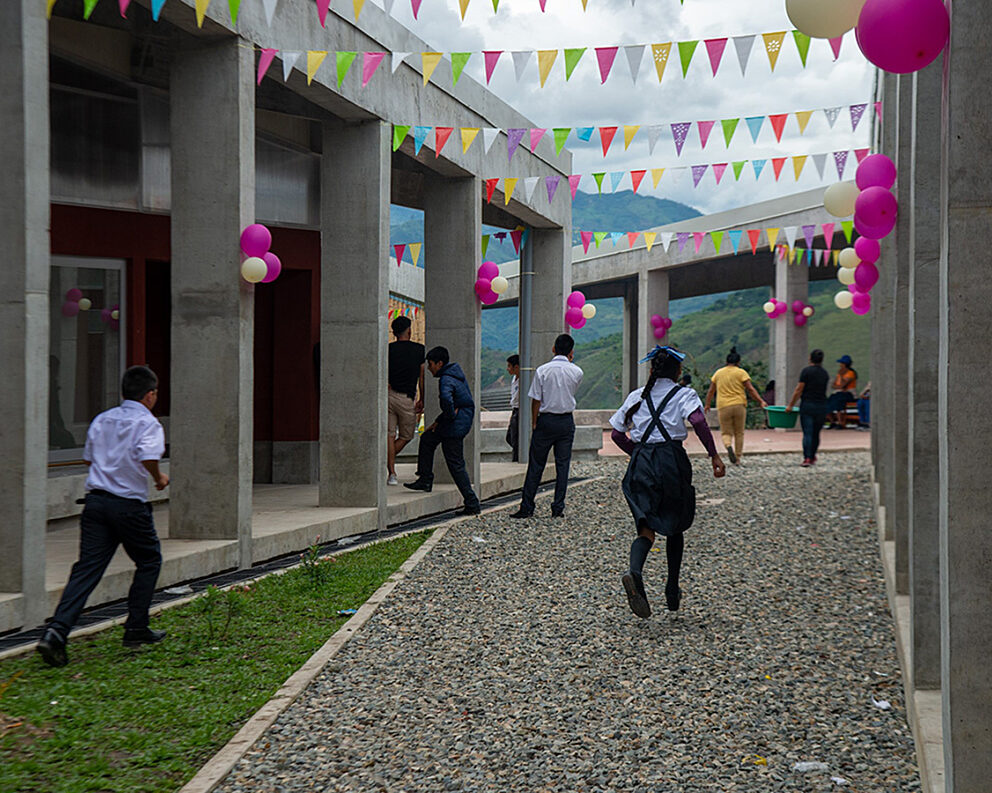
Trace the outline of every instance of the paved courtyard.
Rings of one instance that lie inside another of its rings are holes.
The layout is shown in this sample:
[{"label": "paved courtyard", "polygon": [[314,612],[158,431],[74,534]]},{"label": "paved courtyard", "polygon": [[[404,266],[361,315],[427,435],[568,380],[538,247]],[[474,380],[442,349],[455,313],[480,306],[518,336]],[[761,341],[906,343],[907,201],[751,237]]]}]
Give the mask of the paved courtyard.
[{"label": "paved courtyard", "polygon": [[[538,517],[522,522],[509,520],[510,507],[456,525],[223,781],[218,791],[651,791],[681,793],[700,791],[916,791],[919,786],[871,510],[867,453],[826,454],[815,468],[800,469],[790,455],[753,456],[722,480],[712,480],[706,461],[694,461],[699,504],[696,523],[687,535],[683,608],[676,620],[663,611],[664,552],[650,554],[645,578],[656,614],[644,622],[630,614],[620,586],[633,529],[619,487],[624,461],[612,457],[574,467],[575,475],[600,478],[571,488],[565,520],[550,519],[547,495],[538,500]],[[796,763],[822,763],[818,770],[796,771]]]}]

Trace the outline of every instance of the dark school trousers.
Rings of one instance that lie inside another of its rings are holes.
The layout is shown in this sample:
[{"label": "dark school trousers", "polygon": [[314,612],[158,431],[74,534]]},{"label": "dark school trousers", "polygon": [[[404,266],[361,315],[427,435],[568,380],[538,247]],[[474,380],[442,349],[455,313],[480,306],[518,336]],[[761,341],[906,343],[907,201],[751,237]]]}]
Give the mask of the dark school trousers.
[{"label": "dark school trousers", "polygon": [[562,414],[541,413],[538,417],[537,424],[531,436],[528,465],[523,491],[520,509],[526,513],[533,513],[535,506],[535,498],[547,461],[550,450],[554,449],[556,476],[554,499],[551,506],[552,514],[561,514],[564,509],[572,447],[574,438],[575,426],[572,413]]},{"label": "dark school trousers", "polygon": [[820,441],[820,433],[825,421],[827,411],[825,405],[823,407],[811,408],[801,408],[799,417],[803,435],[803,458],[812,459],[816,457]]},{"label": "dark school trousers", "polygon": [[511,414],[510,420],[505,437],[506,443],[512,447],[512,462],[519,462],[519,408],[513,408]]},{"label": "dark school trousers", "polygon": [[420,437],[418,453],[417,479],[427,484],[433,484],[434,476],[433,469],[435,452],[438,446],[441,446],[445,461],[453,480],[462,496],[466,507],[478,507],[480,502],[472,487],[467,472],[463,454],[463,437],[443,437],[434,430],[427,430]]},{"label": "dark school trousers", "polygon": [[123,545],[126,552],[137,567],[128,595],[128,615],[124,629],[147,628],[149,621],[149,609],[162,562],[159,540],[154,528],[151,505],[140,500],[124,498],[100,491],[92,491],[87,494],[80,524],[79,558],[74,564],[51,624],[65,638],[77,621],[86,601],[101,579],[119,545]]}]

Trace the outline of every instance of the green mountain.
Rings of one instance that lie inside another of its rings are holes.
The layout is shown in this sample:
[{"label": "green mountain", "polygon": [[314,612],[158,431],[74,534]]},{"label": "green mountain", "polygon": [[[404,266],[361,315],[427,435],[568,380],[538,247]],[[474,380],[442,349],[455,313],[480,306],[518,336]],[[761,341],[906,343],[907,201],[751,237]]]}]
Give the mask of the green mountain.
[{"label": "green mountain", "polygon": [[573,244],[580,244],[579,231],[629,232],[639,231],[699,216],[701,212],[691,207],[672,200],[636,194],[629,190],[617,193],[597,195],[578,191],[572,205]]}]

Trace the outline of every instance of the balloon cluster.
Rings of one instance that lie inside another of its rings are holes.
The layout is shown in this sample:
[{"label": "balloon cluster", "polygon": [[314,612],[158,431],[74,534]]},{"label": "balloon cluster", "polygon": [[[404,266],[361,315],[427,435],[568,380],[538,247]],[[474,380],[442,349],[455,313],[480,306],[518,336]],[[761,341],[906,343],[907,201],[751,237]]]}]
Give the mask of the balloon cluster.
[{"label": "balloon cluster", "polygon": [[592,319],[596,314],[596,308],[592,303],[587,303],[584,294],[580,291],[573,291],[568,296],[566,300],[565,322],[570,328],[579,329],[585,326],[587,320]]},{"label": "balloon cluster", "polygon": [[119,304],[115,304],[109,308],[105,308],[101,310],[101,321],[108,326],[111,330],[115,330],[119,329],[120,312],[119,308]]},{"label": "balloon cluster", "polygon": [[61,308],[61,312],[64,317],[70,318],[75,316],[81,311],[87,311],[93,306],[89,299],[84,297],[80,289],[73,287],[66,292],[65,299]]},{"label": "balloon cluster", "polygon": [[791,21],[799,31],[813,38],[835,39],[855,27],[858,45],[867,59],[879,68],[891,73],[910,73],[920,70],[935,60],[945,47],[949,37],[950,24],[949,15],[943,0],[786,0],[786,11]]},{"label": "balloon cluster", "polygon": [[243,230],[240,239],[240,247],[246,257],[241,264],[241,272],[243,279],[251,283],[270,283],[278,277],[281,271],[281,261],[270,249],[272,242],[271,232],[264,225],[256,223],[248,226]]},{"label": "balloon cluster", "polygon": [[[770,319],[776,319],[788,312],[790,307],[788,303],[781,301],[776,298],[772,298],[763,304],[762,309]],[[793,302],[793,306],[800,305],[800,313],[803,305],[799,300]]]},{"label": "balloon cluster", "polygon": [[668,330],[673,326],[673,321],[669,318],[655,314],[649,319],[653,328],[653,335],[658,340],[664,338]]},{"label": "balloon cluster", "polygon": [[506,278],[500,276],[498,265],[491,261],[484,261],[477,271],[477,279],[474,286],[477,297],[480,302],[486,305],[494,304],[498,300],[498,296],[508,290],[509,284]]}]

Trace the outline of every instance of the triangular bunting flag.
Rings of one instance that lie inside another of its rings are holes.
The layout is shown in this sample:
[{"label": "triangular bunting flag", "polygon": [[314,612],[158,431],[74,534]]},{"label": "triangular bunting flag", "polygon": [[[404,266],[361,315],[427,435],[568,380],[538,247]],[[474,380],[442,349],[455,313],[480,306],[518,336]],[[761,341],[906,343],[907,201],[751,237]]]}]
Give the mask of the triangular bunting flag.
[{"label": "triangular bunting flag", "polygon": [[422,52],[422,63],[423,85],[426,86],[431,76],[441,60],[443,54],[439,52]]},{"label": "triangular bunting flag", "polygon": [[609,232],[601,231],[599,232],[593,232],[594,244],[598,248],[600,244],[605,238]]},{"label": "triangular bunting flag", "polygon": [[673,138],[678,156],[680,157],[689,131],[691,127],[691,122],[684,122],[682,123],[672,123],[671,127]]},{"label": "triangular bunting flag", "polygon": [[538,59],[540,82],[541,87],[544,87],[545,83],[558,54],[558,50],[540,50],[538,53]]},{"label": "triangular bunting flag", "polygon": [[678,242],[678,249],[679,253],[682,253],[690,237],[690,232],[677,232],[676,235]]},{"label": "triangular bunting flag", "polygon": [[411,0],[411,7],[413,15],[415,20],[418,19],[419,11],[423,0]]},{"label": "triangular bunting flag", "polygon": [[410,125],[394,125],[393,130],[393,151],[397,150],[403,142],[410,129]]},{"label": "triangular bunting flag", "polygon": [[600,127],[599,130],[601,141],[603,156],[605,157],[618,129],[617,125],[609,127]]},{"label": "triangular bunting flag", "polygon": [[659,83],[661,82],[666,68],[672,45],[671,41],[663,44],[651,44],[653,61],[656,68]]},{"label": "triangular bunting flag", "polygon": [[347,73],[357,56],[357,52],[349,51],[336,51],[336,66],[337,82],[338,88],[341,88],[344,79]]},{"label": "triangular bunting flag", "polygon": [[281,51],[280,56],[282,61],[284,82],[288,80],[291,73],[302,53],[298,51]]},{"label": "triangular bunting flag", "polygon": [[601,84],[604,84],[609,76],[618,50],[616,45],[611,47],[599,47],[595,48],[601,80]]},{"label": "triangular bunting flag", "polygon": [[463,153],[467,153],[468,149],[474,141],[479,133],[480,129],[478,128],[461,128],[460,131]]},{"label": "triangular bunting flag", "polygon": [[327,55],[327,51],[312,51],[307,51],[307,84],[311,84],[314,77]]},{"label": "triangular bunting flag", "polygon": [[610,232],[611,241],[614,247],[616,247],[617,242],[622,238],[623,234],[622,232]]},{"label": "triangular bunting flag", "polygon": [[856,130],[867,107],[866,103],[851,105],[850,108],[850,113],[852,128],[852,132]]},{"label": "triangular bunting flag", "polygon": [[623,178],[627,172],[621,171],[616,172],[610,172],[611,186],[611,191],[615,193],[621,182]]},{"label": "triangular bunting flag", "polygon": [[606,174],[604,171],[599,173],[593,173],[592,175],[597,184],[599,194],[603,193],[602,192],[602,183],[604,178]]},{"label": "triangular bunting flag", "polygon": [[461,19],[464,21],[465,16],[470,0],[459,0],[459,3],[461,15]]},{"label": "triangular bunting flag", "polygon": [[459,79],[472,54],[471,52],[451,52],[452,72],[453,84],[457,85]]},{"label": "triangular bunting flag", "polygon": [[545,176],[545,183],[547,191],[549,205],[552,202],[560,181],[561,177],[557,175]]},{"label": "triangular bunting flag", "polygon": [[520,128],[507,129],[507,137],[508,141],[507,145],[508,157],[508,162],[512,160],[513,155],[518,147],[527,131],[526,129]]},{"label": "triangular bunting flag", "polygon": [[661,246],[663,251],[667,253],[671,243],[674,236],[674,232],[661,232]]},{"label": "triangular bunting flag", "polygon": [[526,201],[530,203],[540,177],[528,177],[524,179],[525,197]]},{"label": "triangular bunting flag", "polygon": [[416,266],[418,263],[423,243],[418,242],[416,243],[409,243],[408,247],[411,255],[413,265]]},{"label": "triangular bunting flag", "polygon": [[588,253],[589,247],[592,241],[593,237],[593,233],[585,231],[580,231],[580,235],[581,241],[583,247],[584,253]]},{"label": "triangular bunting flag", "polygon": [[718,163],[713,165],[714,174],[715,176],[717,185],[719,185],[726,170],[729,164],[725,162],[726,163]]},{"label": "triangular bunting flag", "polygon": [[394,248],[395,256],[397,263],[397,267],[401,264],[405,250],[406,246],[405,244],[398,244],[393,246]]},{"label": "triangular bunting flag", "polygon": [[781,142],[781,140],[788,114],[775,114],[768,117],[776,137],[777,142]]},{"label": "triangular bunting flag", "polygon": [[761,229],[748,229],[747,232],[752,252],[752,254],[756,254],[758,242],[761,234]]},{"label": "triangular bunting flag", "polygon": [[824,153],[811,155],[821,181],[823,179],[825,164],[827,155]]},{"label": "triangular bunting flag", "polygon": [[834,61],[837,61],[839,58],[841,48],[843,40],[843,36],[839,36],[841,37],[832,38],[829,40],[831,48],[833,52],[834,57]]},{"label": "triangular bunting flag", "polygon": [[481,236],[481,254],[483,259],[485,259],[488,247],[490,240],[490,235],[486,234]]},{"label": "triangular bunting flag", "polygon": [[[263,10],[265,14],[267,25],[271,27],[278,0],[263,0]],[[161,10],[164,0],[152,0],[152,12],[153,20],[158,21],[158,14]]]},{"label": "triangular bunting flag", "polygon": [[556,155],[560,155],[562,150],[564,147],[571,132],[571,128],[554,128],[553,132],[556,150]]},{"label": "triangular bunting flag", "polygon": [[762,35],[771,70],[774,71],[786,33],[784,30],[780,32],[766,33]]},{"label": "triangular bunting flag", "polygon": [[624,125],[624,150],[627,150],[634,137],[640,129],[639,125],[634,126],[630,125]]},{"label": "triangular bunting flag", "polygon": [[742,76],[746,75],[746,70],[753,47],[756,35],[748,35],[746,36],[738,36],[733,39],[740,66]]},{"label": "triangular bunting flag", "polygon": [[586,50],[586,48],[571,48],[564,50],[564,58],[566,81],[569,80],[576,66]]},{"label": "triangular bunting flag", "polygon": [[773,251],[776,242],[779,234],[780,228],[767,228],[766,231],[767,239],[769,246],[769,251]]},{"label": "triangular bunting flag", "polygon": [[721,123],[725,140],[725,144],[728,149],[737,127],[739,123],[740,118],[736,118],[732,119],[725,119],[721,121]]},{"label": "triangular bunting flag", "polygon": [[827,249],[831,249],[833,246],[833,240],[835,225],[832,221],[831,223],[824,223],[821,227]]},{"label": "triangular bunting flag", "polygon": [[754,117],[749,117],[745,119],[751,134],[753,142],[756,143],[762,127],[767,116],[756,116]]},{"label": "triangular bunting flag", "polygon": [[795,178],[797,182],[801,175],[808,157],[807,155],[792,156]]},{"label": "triangular bunting flag", "polygon": [[811,118],[813,111],[799,111],[795,113],[800,131],[800,134],[804,134],[806,128]]},{"label": "triangular bunting flag", "polygon": [[572,200],[574,201],[578,187],[582,178],[581,174],[573,174],[568,177],[571,195]]},{"label": "triangular bunting flag", "polygon": [[547,131],[547,128],[530,128],[530,149],[533,153],[537,146]]},{"label": "triangular bunting flag", "polygon": [[807,58],[811,41],[810,37],[798,30],[794,30],[792,31],[795,42],[803,67],[806,68]]},{"label": "triangular bunting flag", "polygon": [[714,231],[709,233],[714,246],[715,253],[719,254],[722,246],[722,240],[725,234],[725,231]]},{"label": "triangular bunting flag", "polygon": [[662,125],[652,125],[647,128],[649,154],[653,154],[654,148],[661,134],[663,129]]},{"label": "triangular bunting flag", "polygon": [[876,113],[877,118],[880,120],[882,119],[882,102],[877,100],[874,104],[874,108]]},{"label": "triangular bunting flag", "polygon": [[503,53],[503,50],[491,51],[483,51],[486,80],[486,84],[488,85],[494,70],[500,57]]},{"label": "triangular bunting flag", "polygon": [[627,232],[628,243],[628,247],[632,249],[637,239],[641,232]]},{"label": "triangular bunting flag", "polygon": [[869,155],[870,149],[868,148],[862,148],[860,149],[855,149],[854,152],[859,166],[863,160]]},{"label": "triangular bunting flag", "polygon": [[713,75],[715,78],[722,59],[728,40],[725,36],[724,38],[710,39],[705,40],[705,44]]},{"label": "triangular bunting flag", "polygon": [[651,170],[653,185],[656,189],[666,168],[655,168]]},{"label": "triangular bunting flag", "polygon": [[832,130],[843,107],[834,107],[832,108],[825,108],[824,111],[829,126]]},{"label": "triangular bunting flag", "polygon": [[418,126],[413,126],[413,131],[415,155],[419,153],[428,135],[432,128],[428,126]]},{"label": "triangular bunting flag", "polygon": [[654,244],[657,234],[656,232],[644,232],[643,236],[644,236],[646,248],[649,253]]},{"label": "triangular bunting flag", "polygon": [[515,253],[519,255],[521,243],[524,235],[524,229],[521,227],[518,228],[510,232],[510,237],[513,244]]},{"label": "triangular bunting flag", "polygon": [[535,53],[531,50],[529,51],[514,51],[510,53],[513,60],[515,73],[515,80],[519,83],[528,64]]},{"label": "triangular bunting flag", "polygon": [[837,151],[833,153],[836,167],[839,179],[843,180],[843,177],[849,152],[845,150],[846,151]]},{"label": "triangular bunting flag", "polygon": [[272,48],[262,48],[259,60],[257,74],[257,85],[260,85],[275,56],[279,50]]},{"label": "triangular bunting flag", "polygon": [[731,241],[734,253],[736,256],[738,253],[740,241],[743,235],[743,230],[731,230],[727,232],[727,234]]},{"label": "triangular bunting flag", "polygon": [[508,206],[519,178],[510,177],[504,178],[504,204]]},{"label": "triangular bunting flag", "polygon": [[587,142],[591,141],[591,137],[595,127],[577,127],[575,131],[578,139],[582,141]]},{"label": "triangular bunting flag", "polygon": [[694,241],[695,249],[695,253],[699,254],[702,244],[705,239],[707,235],[707,232],[701,232],[697,231],[692,233]]},{"label": "triangular bunting flag", "polygon": [[699,184],[709,167],[708,165],[692,165],[692,176],[694,184],[694,187],[698,187]]},{"label": "triangular bunting flag", "polygon": [[411,52],[391,52],[391,72],[394,74],[406,58],[412,54]]},{"label": "triangular bunting flag", "polygon": [[[241,0],[228,0],[230,15],[232,21],[235,25],[238,19]],[[119,4],[120,8],[121,16],[125,17],[130,0],[120,0]]]},{"label": "triangular bunting flag", "polygon": [[635,170],[631,172],[631,176],[633,191],[636,195],[640,184],[647,172],[646,170]]},{"label": "triangular bunting flag", "polygon": [[802,229],[807,248],[809,249],[813,248],[813,244],[815,239],[815,224],[810,224],[808,225],[803,225]]},{"label": "triangular bunting flag", "polygon": [[486,197],[487,203],[491,203],[491,199],[498,184],[499,180],[498,178],[491,178],[485,180],[486,192]]},{"label": "triangular bunting flag", "polygon": [[366,87],[369,82],[384,58],[386,53],[382,52],[363,52],[362,79],[362,88]]},{"label": "triangular bunting flag", "polygon": [[846,240],[849,245],[851,244],[854,225],[852,220],[844,220],[840,222],[844,236]]},{"label": "triangular bunting flag", "polygon": [[755,177],[756,181],[760,176],[761,172],[767,163],[767,159],[752,159],[751,162]]},{"label": "triangular bunting flag", "polygon": [[365,0],[353,0],[353,5],[354,17],[356,20],[358,19],[362,9],[364,6]]},{"label": "triangular bunting flag", "polygon": [[645,49],[645,45],[632,45],[630,46],[625,46],[624,49],[627,59],[633,84],[635,84],[639,73],[639,69],[642,62]]},{"label": "triangular bunting flag", "polygon": [[326,19],[330,3],[330,0],[316,0],[319,21],[322,27],[326,27]]},{"label": "triangular bunting flag", "polygon": [[772,158],[773,169],[775,176],[775,180],[778,181],[783,167],[787,158],[785,157],[779,157],[777,158]]},{"label": "triangular bunting flag", "polygon": [[739,181],[743,168],[747,164],[748,160],[743,160],[741,161],[736,161],[732,163],[732,167],[734,172],[735,177],[735,181]]},{"label": "triangular bunting flag", "polygon": [[679,55],[683,73],[683,78],[687,77],[687,72],[693,56],[699,43],[698,40],[678,42]]},{"label": "triangular bunting flag", "polygon": [[700,121],[696,123],[700,139],[701,147],[705,149],[711,132],[716,122],[714,121]]},{"label": "triangular bunting flag", "polygon": [[785,234],[787,244],[790,249],[795,247],[795,242],[798,229],[796,226],[789,226],[782,229]]},{"label": "triangular bunting flag", "polygon": [[435,127],[435,157],[438,158],[448,140],[453,132],[453,127]]},{"label": "triangular bunting flag", "polygon": [[[204,18],[210,2],[210,0],[196,0],[195,5],[195,11],[197,26],[202,28]],[[97,0],[85,0],[84,5],[84,11],[83,16],[84,20],[88,20],[93,9],[96,6]]]}]

